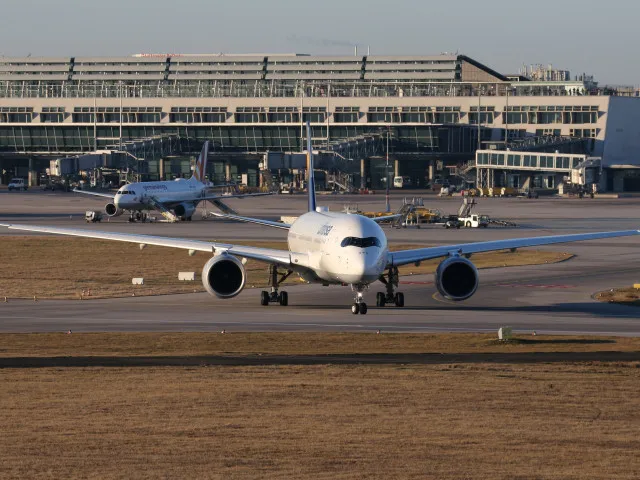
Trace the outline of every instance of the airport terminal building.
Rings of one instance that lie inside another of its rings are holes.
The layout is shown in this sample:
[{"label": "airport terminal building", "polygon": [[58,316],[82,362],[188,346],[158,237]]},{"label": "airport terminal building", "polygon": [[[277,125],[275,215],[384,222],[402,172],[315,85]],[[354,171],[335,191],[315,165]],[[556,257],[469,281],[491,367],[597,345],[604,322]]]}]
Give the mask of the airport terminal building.
[{"label": "airport terminal building", "polygon": [[[313,56],[293,54],[263,55],[141,55],[126,57],[16,58],[0,57],[0,163],[3,184],[12,176],[32,176],[48,167],[51,159],[82,155],[98,151],[127,152],[148,180],[189,174],[189,156],[198,153],[205,139],[211,142],[209,171],[215,181],[245,172],[255,184],[261,166],[272,170],[290,167],[285,160],[287,154],[305,149],[304,122],[312,122],[313,144],[328,168],[347,171],[358,176],[358,185],[378,188],[385,177],[387,152],[395,175],[409,175],[418,187],[449,171],[448,167],[475,162],[477,149],[521,150],[529,145],[536,150],[601,157],[601,168],[611,176],[635,177],[640,161],[640,98],[606,95],[582,81],[543,82],[505,76],[465,55],[407,56]],[[604,181],[605,189],[631,187],[636,182]],[[137,150],[136,145],[163,145],[169,142],[173,147]]]}]

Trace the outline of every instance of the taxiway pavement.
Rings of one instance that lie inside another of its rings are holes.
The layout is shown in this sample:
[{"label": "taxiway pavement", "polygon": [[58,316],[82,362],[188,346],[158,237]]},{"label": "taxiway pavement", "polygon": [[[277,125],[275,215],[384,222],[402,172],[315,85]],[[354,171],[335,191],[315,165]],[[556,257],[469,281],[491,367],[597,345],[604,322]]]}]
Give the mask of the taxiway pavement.
[{"label": "taxiway pavement", "polygon": [[[232,300],[220,300],[205,294],[195,294],[96,300],[43,301],[15,300],[0,304],[0,332],[78,331],[301,331],[381,331],[392,332],[493,331],[502,326],[511,325],[516,332],[601,334],[606,335],[640,335],[640,311],[630,307],[600,303],[591,298],[596,291],[640,282],[640,236],[544,247],[576,254],[574,259],[558,264],[480,270],[480,288],[475,296],[465,302],[453,304],[438,297],[431,275],[403,276],[401,289],[405,294],[406,308],[373,308],[378,285],[373,285],[365,297],[370,308],[367,315],[351,315],[352,293],[348,287],[324,287],[310,284],[288,287],[290,306],[259,306],[259,290],[248,288]],[[504,238],[640,228],[640,199],[563,199],[542,198],[537,200],[516,199],[479,199],[477,211],[498,218],[512,220],[519,224],[519,228],[502,228],[447,230],[434,226],[418,229],[385,229],[391,243],[405,243],[429,245],[489,240]],[[280,230],[218,220],[201,220],[176,224],[131,224],[121,217],[99,224],[86,224],[83,219],[84,210],[103,208],[102,201],[74,194],[33,192],[13,193],[2,191],[0,195],[0,222],[61,226],[231,241],[262,240],[284,240],[286,233]],[[242,214],[272,219],[304,212],[306,197],[294,195],[228,201]],[[339,211],[347,203],[356,204],[363,210],[382,209],[384,196],[332,196],[322,196],[318,202]],[[453,214],[461,203],[460,198],[440,198],[424,194],[425,206]],[[404,193],[393,193],[392,209],[399,208]],[[26,233],[0,229],[0,235]],[[420,195],[412,191],[407,196]]]}]

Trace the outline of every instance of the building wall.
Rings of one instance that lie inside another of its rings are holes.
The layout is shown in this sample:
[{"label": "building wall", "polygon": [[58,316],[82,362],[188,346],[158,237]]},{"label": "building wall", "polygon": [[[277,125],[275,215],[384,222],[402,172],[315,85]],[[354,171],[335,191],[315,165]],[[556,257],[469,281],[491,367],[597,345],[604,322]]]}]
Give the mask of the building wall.
[{"label": "building wall", "polygon": [[607,134],[602,155],[603,161],[603,167],[607,167],[611,165],[640,165],[640,98],[626,97],[610,97],[609,109],[609,113],[606,126]]}]

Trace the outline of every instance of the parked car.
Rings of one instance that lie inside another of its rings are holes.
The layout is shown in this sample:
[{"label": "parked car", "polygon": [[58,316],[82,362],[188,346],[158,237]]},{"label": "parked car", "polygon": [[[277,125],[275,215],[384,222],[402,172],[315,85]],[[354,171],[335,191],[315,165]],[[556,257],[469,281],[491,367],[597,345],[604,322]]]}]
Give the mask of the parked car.
[{"label": "parked car", "polygon": [[442,188],[447,188],[451,185],[448,179],[444,179],[437,177],[439,178],[435,178],[430,184],[430,187],[432,191],[440,192]]},{"label": "parked car", "polygon": [[28,187],[23,178],[13,178],[9,184],[8,185],[8,190],[10,191],[17,190],[21,190],[25,191],[29,188]]},{"label": "parked car", "polygon": [[67,187],[63,183],[50,181],[51,182],[43,183],[39,187],[44,191],[50,190],[53,191],[67,191]]}]

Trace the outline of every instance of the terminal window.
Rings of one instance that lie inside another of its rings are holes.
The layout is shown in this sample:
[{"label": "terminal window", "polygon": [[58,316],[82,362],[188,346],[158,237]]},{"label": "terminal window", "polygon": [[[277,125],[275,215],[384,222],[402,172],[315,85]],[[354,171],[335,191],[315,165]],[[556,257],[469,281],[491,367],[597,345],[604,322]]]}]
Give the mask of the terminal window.
[{"label": "terminal window", "polygon": [[308,121],[312,123],[324,123],[326,120],[326,107],[303,107],[303,121],[306,122]]},{"label": "terminal window", "polygon": [[236,107],[235,119],[236,123],[265,123],[268,119],[263,107]]},{"label": "terminal window", "polygon": [[172,107],[170,114],[170,122],[175,123],[222,123],[226,122],[227,116],[227,107],[193,107]]},{"label": "terminal window", "polygon": [[359,107],[336,107],[334,114],[334,123],[356,123],[359,121],[360,117]]}]

